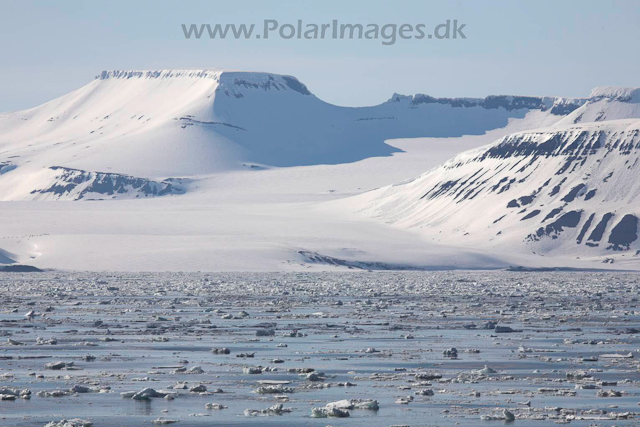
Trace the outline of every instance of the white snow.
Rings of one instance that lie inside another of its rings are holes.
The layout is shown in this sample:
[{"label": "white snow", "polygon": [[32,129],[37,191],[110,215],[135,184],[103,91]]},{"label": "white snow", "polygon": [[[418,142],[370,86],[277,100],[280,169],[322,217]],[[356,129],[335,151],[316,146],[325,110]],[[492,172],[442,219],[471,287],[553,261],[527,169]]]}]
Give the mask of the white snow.
[{"label": "white snow", "polygon": [[[445,160],[459,151],[487,143],[525,125],[526,120],[515,119],[509,128],[493,131],[486,135],[445,139],[431,138],[387,141],[405,151],[390,157],[376,157],[349,164],[306,166],[257,170],[244,169],[203,177],[184,195],[167,198],[90,202],[0,202],[4,223],[0,247],[21,255],[19,261],[45,268],[145,271],[234,271],[255,270],[266,271],[307,269],[297,251],[307,250],[347,260],[377,261],[407,265],[490,268],[522,263],[504,261],[475,250],[462,252],[428,242],[420,236],[397,230],[324,203],[413,177]],[[537,124],[542,113],[531,112],[531,120]]]},{"label": "white snow", "polygon": [[[460,212],[451,201],[432,202],[429,212],[414,201],[425,185],[452,176],[469,176],[481,147],[512,133],[537,129],[530,138],[538,144],[551,131],[577,133],[562,121],[599,102],[616,103],[612,116],[619,113],[618,105],[631,103],[601,99],[596,102],[558,98],[539,98],[543,109],[516,109],[452,106],[449,100],[415,104],[416,97],[395,96],[380,106],[357,108],[338,107],[322,102],[292,77],[269,74],[205,70],[107,71],[83,88],[38,107],[24,111],[0,114],[0,166],[0,209],[4,221],[0,231],[0,248],[12,253],[11,259],[45,268],[146,271],[207,270],[289,270],[336,267],[310,264],[302,252],[352,262],[439,268],[493,268],[515,265],[585,266],[574,255],[542,259],[517,243],[524,229],[514,220],[504,229],[509,245],[500,244],[480,229],[504,207],[503,200],[487,199]],[[120,194],[82,193],[110,174],[123,174],[158,185],[168,178],[186,178],[178,182],[186,194],[148,198],[150,194],[127,182]],[[558,166],[555,159],[517,190],[523,195]],[[620,122],[602,129],[608,133],[637,131],[635,122]],[[550,112],[553,105],[582,105],[567,117]],[[450,170],[438,165],[470,148],[455,161],[465,164]],[[618,195],[616,209],[635,201],[634,194]],[[587,267],[600,267],[601,248],[595,248]],[[615,176],[609,186],[624,185],[628,178]],[[80,171],[63,175],[53,165]],[[618,170],[625,167],[617,160],[605,160]],[[573,175],[562,191],[581,179]],[[412,179],[409,184],[371,190]],[[97,201],[62,202],[77,199],[106,199]],[[79,182],[67,190],[63,188],[76,178]],[[633,109],[619,114],[637,117]],[[501,163],[496,159],[489,161],[491,168]],[[458,101],[483,102],[467,98]]]},{"label": "white snow", "polygon": [[339,107],[321,101],[293,77],[262,73],[197,70],[161,70],[156,71],[118,71],[104,72],[89,84],[69,94],[35,108],[0,115],[0,152],[20,168],[30,168],[19,172],[23,177],[41,167],[59,166],[95,172],[111,172],[156,179],[207,174],[237,169],[248,163],[281,166],[348,163],[375,156],[388,156],[399,150],[384,143],[387,138],[448,137],[479,134],[506,126],[511,118],[523,118],[529,109],[484,108],[480,106],[453,107],[445,102],[413,103],[415,97],[396,97],[378,106],[358,108]]},{"label": "white snow", "polygon": [[[607,122],[584,124],[522,132],[509,135],[488,146],[462,153],[444,164],[405,184],[390,186],[347,200],[340,201],[345,209],[350,208],[401,228],[411,229],[439,244],[473,248],[483,247],[494,255],[501,252],[533,254],[538,257],[554,256],[556,261],[563,258],[567,265],[578,258],[614,258],[626,268],[638,268],[639,260],[634,255],[640,244],[636,239],[626,251],[612,250],[611,231],[626,214],[640,217],[639,201],[640,185],[637,179],[640,160],[640,120],[620,120]],[[558,232],[546,228],[570,211],[580,220]],[[613,214],[600,239],[588,241],[598,223],[607,214]],[[547,260],[540,258],[540,264],[546,264]]]},{"label": "white snow", "polygon": [[590,95],[590,98],[608,98],[612,100],[620,100],[628,102],[639,103],[640,101],[640,88],[621,87],[609,86],[605,86],[601,87],[597,87],[593,89]]}]

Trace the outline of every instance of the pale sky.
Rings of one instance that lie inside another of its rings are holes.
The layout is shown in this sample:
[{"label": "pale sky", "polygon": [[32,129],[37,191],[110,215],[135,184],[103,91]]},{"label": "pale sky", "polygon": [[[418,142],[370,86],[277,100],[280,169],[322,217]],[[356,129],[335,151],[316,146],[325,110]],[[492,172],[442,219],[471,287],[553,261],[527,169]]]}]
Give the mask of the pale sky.
[{"label": "pale sky", "polygon": [[[640,37],[640,1],[545,0],[531,1],[499,0],[417,1],[277,1],[253,0],[161,1],[97,1],[65,0],[54,1],[0,0],[0,111],[30,108],[74,90],[91,81],[103,69],[219,68],[272,72],[296,76],[316,95],[327,102],[354,106],[373,105],[387,100],[395,92],[403,94],[423,93],[443,97],[482,97],[491,94],[586,96],[594,86],[640,86],[640,59],[638,44]],[[342,23],[379,24],[424,24],[430,29],[450,18],[465,24],[466,40],[399,40],[392,47],[370,40],[285,40],[280,38],[237,40],[185,39],[180,24],[255,24],[261,31],[264,19],[277,19],[280,24],[302,22],[321,25],[335,19]]]}]

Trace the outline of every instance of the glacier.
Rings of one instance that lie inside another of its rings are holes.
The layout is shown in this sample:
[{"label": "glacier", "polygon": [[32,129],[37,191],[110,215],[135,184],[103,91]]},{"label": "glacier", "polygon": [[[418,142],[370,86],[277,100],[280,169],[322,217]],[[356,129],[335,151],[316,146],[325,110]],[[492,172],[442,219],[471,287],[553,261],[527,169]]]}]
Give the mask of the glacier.
[{"label": "glacier", "polygon": [[637,88],[595,88],[588,97],[494,95],[483,98],[437,98],[422,94],[393,96],[381,105],[354,108],[327,104],[295,77],[249,71],[185,70],[121,70],[101,72],[92,82],[69,94],[32,109],[0,114],[0,206],[5,224],[0,231],[0,248],[10,255],[3,262],[27,262],[38,267],[88,270],[257,271],[358,268],[411,269],[538,267],[605,268],[638,269],[637,212],[636,158],[639,109]]}]

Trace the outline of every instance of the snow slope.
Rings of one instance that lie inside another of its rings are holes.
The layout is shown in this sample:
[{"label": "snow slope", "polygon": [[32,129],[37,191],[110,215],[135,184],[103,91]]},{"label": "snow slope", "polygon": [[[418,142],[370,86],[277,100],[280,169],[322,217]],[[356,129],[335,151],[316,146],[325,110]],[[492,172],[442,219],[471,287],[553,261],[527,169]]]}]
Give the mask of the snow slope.
[{"label": "snow slope", "polygon": [[589,98],[583,105],[573,111],[564,118],[556,123],[557,125],[562,126],[571,124],[597,122],[621,119],[640,118],[640,88],[608,87],[598,87],[593,89]]},{"label": "snow slope", "polygon": [[11,264],[15,262],[15,261],[12,257],[13,255],[4,250],[0,249],[0,264]]},{"label": "snow slope", "polygon": [[[555,122],[581,105],[585,100],[544,97],[490,96],[484,99],[437,99],[425,95],[407,96],[396,95],[379,106],[356,108],[339,107],[321,101],[294,77],[274,74],[203,70],[161,70],[157,71],[104,71],[92,82],[76,91],[33,109],[0,115],[0,161],[12,169],[0,176],[0,200],[26,200],[39,197],[42,189],[62,200],[74,199],[82,189],[71,189],[70,184],[51,171],[43,172],[43,168],[59,167],[80,171],[85,180],[96,174],[120,174],[151,182],[155,188],[168,178],[190,177],[251,167],[343,164],[377,156],[388,156],[400,150],[384,142],[391,138],[437,137],[459,137],[463,135],[477,135],[507,126],[510,119],[523,119],[528,113],[539,112]],[[130,198],[153,195],[153,192],[135,192],[106,192],[103,198]],[[77,183],[87,187],[92,184],[79,179]],[[67,192],[59,193],[60,187],[69,188]]]},{"label": "snow slope", "polygon": [[[622,257],[632,260],[639,242],[620,239],[632,226],[638,188],[634,184],[637,120],[584,122],[604,110],[606,120],[636,118],[636,91],[625,89],[599,89],[588,99],[509,96],[454,99],[395,95],[382,105],[350,109],[324,103],[293,77],[269,74],[198,70],[104,72],[86,87],[34,109],[0,115],[0,246],[9,259],[42,267],[100,270],[268,270],[352,267],[496,268],[514,265],[618,268]],[[434,167],[432,171],[407,184],[383,187],[410,178]],[[44,200],[83,201],[79,203],[39,203]],[[471,149],[442,166],[437,166],[459,152]],[[615,258],[616,265],[600,263],[606,258]],[[622,263],[629,268],[640,268],[632,262]],[[518,206],[506,208],[514,199]]]},{"label": "snow slope", "polygon": [[367,214],[399,227],[414,229],[441,244],[451,244],[463,247],[482,247],[495,251],[528,252],[544,256],[589,258],[608,263],[616,261],[638,263],[640,252],[638,237],[638,221],[640,211],[640,120],[616,120],[607,122],[589,123],[510,134],[488,146],[466,152],[410,182],[384,188],[361,196],[357,202]]},{"label": "snow slope", "polygon": [[480,250],[442,246],[408,231],[402,231],[332,206],[333,201],[415,176],[428,167],[433,167],[460,151],[486,144],[506,134],[528,128],[549,125],[558,119],[539,111],[530,111],[523,119],[512,119],[507,126],[482,135],[447,138],[427,138],[387,140],[400,151],[389,157],[374,157],[353,163],[258,169],[241,169],[202,177],[189,184],[189,192],[175,197],[142,198],[137,200],[105,200],[86,203],[0,202],[0,210],[3,220],[0,226],[0,247],[18,255],[14,260],[44,268],[57,268],[81,270],[177,271],[262,271],[339,268],[332,264],[310,262],[307,254],[313,253],[325,259],[338,259],[356,265],[363,263],[432,268],[498,268],[510,265],[528,265],[526,258],[487,254]]}]

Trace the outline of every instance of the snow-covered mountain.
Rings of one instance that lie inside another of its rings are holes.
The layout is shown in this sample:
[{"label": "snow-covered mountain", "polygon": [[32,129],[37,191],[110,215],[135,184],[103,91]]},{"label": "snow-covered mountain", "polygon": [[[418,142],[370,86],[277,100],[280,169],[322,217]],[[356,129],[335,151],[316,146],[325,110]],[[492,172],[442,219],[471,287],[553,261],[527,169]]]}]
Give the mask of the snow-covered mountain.
[{"label": "snow-covered mountain", "polygon": [[[388,138],[451,137],[481,134],[507,125],[510,119],[520,119],[535,111],[551,122],[556,122],[580,107],[586,100],[542,97],[492,96],[482,99],[463,98],[455,99],[396,95],[381,105],[359,108],[340,107],[321,101],[294,77],[274,74],[204,70],[161,70],[157,71],[104,71],[89,84],[69,94],[30,110],[0,114],[0,192],[0,200],[58,199],[65,200],[93,198],[132,198],[181,193],[169,178],[194,176],[250,167],[348,163],[375,156],[387,156],[400,150],[385,143]],[[114,181],[115,190],[104,184],[104,179]]]},{"label": "snow-covered mountain", "polygon": [[[640,99],[638,89],[597,88],[588,99],[494,95],[486,98],[436,98],[425,95],[395,95],[380,105],[356,109],[324,103],[294,77],[270,74],[205,70],[105,71],[92,82],[74,92],[30,110],[0,114],[0,263],[27,263],[42,268],[106,270],[266,270],[320,268],[500,268],[508,265],[570,267],[640,268],[638,156],[640,144]],[[369,190],[410,178],[430,169],[425,175],[398,185]],[[50,201],[82,201],[78,203],[40,203]]]},{"label": "snow-covered mountain", "polygon": [[556,124],[560,126],[581,123],[597,122],[621,119],[636,118],[640,118],[640,88],[608,87],[599,87],[594,89],[586,102],[578,108],[575,109],[563,119]]},{"label": "snow-covered mountain", "polygon": [[540,255],[580,257],[611,263],[617,260],[640,259],[640,242],[638,238],[638,219],[640,215],[640,145],[640,89],[598,88],[584,105],[570,113],[562,122],[549,128],[510,134],[485,147],[462,153],[446,163],[409,182],[383,188],[361,196],[358,204],[366,214],[403,228],[415,229],[437,242],[463,246],[483,247],[488,249],[526,252]]}]

